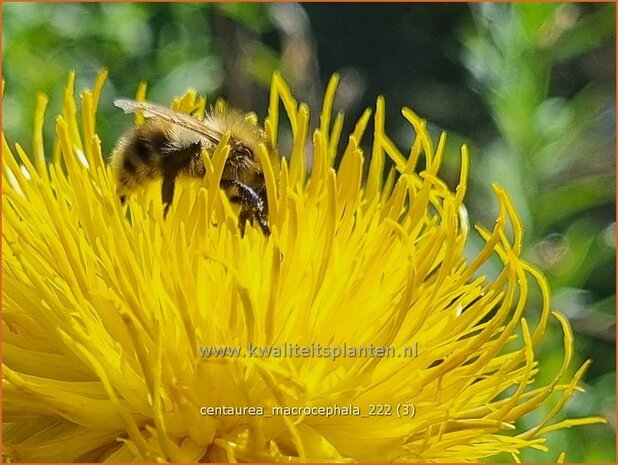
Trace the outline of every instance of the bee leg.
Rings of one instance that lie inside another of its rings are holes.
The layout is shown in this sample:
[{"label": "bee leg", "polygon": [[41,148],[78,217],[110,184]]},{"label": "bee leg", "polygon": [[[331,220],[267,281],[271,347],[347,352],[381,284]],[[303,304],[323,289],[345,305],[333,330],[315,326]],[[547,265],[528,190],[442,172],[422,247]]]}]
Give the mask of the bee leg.
[{"label": "bee leg", "polygon": [[242,236],[244,236],[245,228],[247,220],[251,221],[252,224],[254,219],[256,219],[259,225],[262,230],[264,235],[268,237],[270,235],[270,231],[267,220],[266,215],[261,211],[252,211],[247,209],[244,205],[239,215],[239,228]]},{"label": "bee leg", "polygon": [[167,172],[163,179],[162,188],[162,203],[165,205],[163,214],[165,218],[171,205],[173,199],[175,188],[176,173],[171,177]]},{"label": "bee leg", "polygon": [[174,196],[176,178],[181,171],[189,166],[195,158],[201,156],[201,143],[197,142],[182,147],[174,146],[166,146],[161,151],[164,156],[162,166],[163,175],[162,192],[162,203],[165,204],[164,211],[164,217],[166,217]]},{"label": "bee leg", "polygon": [[242,237],[244,237],[246,225],[246,222],[252,220],[252,213],[251,211],[244,208],[244,205],[239,214],[238,226]]},{"label": "bee leg", "polygon": [[254,217],[257,221],[263,232],[265,236],[269,236],[270,235],[270,231],[265,213],[263,211],[259,211],[254,213]]},{"label": "bee leg", "polygon": [[271,234],[267,222],[265,199],[252,188],[239,181],[231,179],[225,180],[220,180],[220,185],[228,194],[232,201],[240,203],[242,207],[239,217],[239,229],[244,236],[245,225],[246,221],[256,219],[266,237]]}]

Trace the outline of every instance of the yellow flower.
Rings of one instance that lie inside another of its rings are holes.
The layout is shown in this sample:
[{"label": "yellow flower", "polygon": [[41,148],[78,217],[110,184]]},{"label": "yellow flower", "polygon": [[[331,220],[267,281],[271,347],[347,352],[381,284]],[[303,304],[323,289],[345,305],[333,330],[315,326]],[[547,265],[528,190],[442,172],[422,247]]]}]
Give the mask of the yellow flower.
[{"label": "yellow flower", "polygon": [[[46,97],[40,96],[31,159],[18,144],[13,151],[3,137],[3,454],[12,461],[46,462],[338,461],[476,461],[509,451],[516,458],[523,448],[544,448],[544,434],[559,428],[604,421],[599,418],[552,420],[580,382],[588,361],[569,379],[564,379],[572,357],[572,334],[566,318],[550,310],[550,295],[544,276],[521,259],[522,227],[505,191],[495,187],[501,210],[492,230],[477,228],[486,243],[475,258],[465,259],[468,230],[463,203],[468,169],[468,149],[461,148],[461,179],[454,193],[438,176],[445,148],[445,134],[434,147],[424,121],[405,107],[402,112],[417,136],[405,157],[385,134],[385,101],[377,99],[372,150],[365,183],[363,179],[365,157],[359,145],[371,116],[365,111],[348,140],[339,142],[344,116],[330,117],[337,79],[331,80],[324,99],[319,128],[310,133],[308,106],[296,102],[279,74],[273,78],[266,132],[276,142],[281,102],[293,134],[293,149],[275,173],[264,150],[260,152],[267,183],[271,236],[266,238],[256,226],[239,235],[235,210],[217,185],[229,148],[222,143],[206,160],[207,177],[180,183],[169,215],[164,221],[158,184],[142,189],[122,208],[96,132],[96,111],[106,73],[101,73],[92,89],[81,94],[81,119],[74,100],[73,75],[65,89],[63,113],[56,118],[56,150],[47,165],[42,136]],[[539,368],[534,354],[552,317],[564,330],[564,363],[549,386],[533,386]],[[533,429],[516,430],[516,420],[542,406],[553,392],[554,408]],[[204,101],[190,92],[174,103],[181,111],[204,110]],[[483,275],[483,263],[497,258],[502,268],[493,281]],[[529,287],[537,285],[543,295],[540,308],[528,303]],[[226,348],[243,350],[241,356],[209,354]],[[309,171],[304,154],[312,141],[312,165]],[[395,166],[383,181],[387,155]]]}]

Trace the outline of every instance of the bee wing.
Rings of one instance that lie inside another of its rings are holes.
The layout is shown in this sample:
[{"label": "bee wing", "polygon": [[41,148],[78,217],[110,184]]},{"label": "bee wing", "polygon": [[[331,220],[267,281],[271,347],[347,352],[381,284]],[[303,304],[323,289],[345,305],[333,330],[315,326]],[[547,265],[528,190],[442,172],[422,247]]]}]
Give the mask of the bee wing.
[{"label": "bee wing", "polygon": [[216,145],[221,141],[223,134],[218,130],[209,125],[190,116],[153,103],[121,98],[114,100],[114,105],[127,113],[141,112],[145,118],[159,118],[181,127],[188,129],[204,137]]}]

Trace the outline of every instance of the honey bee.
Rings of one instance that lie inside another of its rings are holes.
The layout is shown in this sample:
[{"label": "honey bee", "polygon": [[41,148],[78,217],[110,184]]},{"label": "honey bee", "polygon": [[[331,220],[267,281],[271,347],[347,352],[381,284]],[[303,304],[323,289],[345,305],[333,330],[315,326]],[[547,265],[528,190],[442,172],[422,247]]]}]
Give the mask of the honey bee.
[{"label": "honey bee", "polygon": [[207,173],[201,154],[202,149],[212,152],[229,130],[230,151],[221,177],[220,185],[232,202],[240,204],[239,229],[244,236],[246,221],[257,221],[265,235],[269,235],[267,198],[264,174],[257,152],[259,144],[264,144],[275,170],[279,165],[280,156],[276,146],[271,142],[262,128],[250,122],[242,112],[225,108],[213,109],[203,120],[148,102],[125,99],[116,99],[113,104],[127,113],[141,112],[146,119],[144,125],[130,129],[118,142],[111,161],[116,178],[121,202],[136,188],[150,180],[162,178],[162,201],[165,205],[164,215],[166,215],[174,196],[175,182],[178,176],[202,177]]}]

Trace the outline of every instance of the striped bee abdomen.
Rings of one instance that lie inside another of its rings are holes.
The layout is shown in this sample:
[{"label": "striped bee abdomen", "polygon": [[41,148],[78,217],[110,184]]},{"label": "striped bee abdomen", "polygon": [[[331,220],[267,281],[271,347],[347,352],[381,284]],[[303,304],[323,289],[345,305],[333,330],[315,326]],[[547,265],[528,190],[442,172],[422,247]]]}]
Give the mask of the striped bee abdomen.
[{"label": "striped bee abdomen", "polygon": [[205,176],[205,168],[201,157],[202,141],[194,134],[176,127],[169,123],[161,120],[151,119],[142,126],[133,129],[120,139],[113,154],[112,165],[116,179],[118,195],[123,199],[136,188],[148,181],[161,177],[164,183],[163,202],[168,203],[172,200],[165,197],[173,196],[173,188],[166,194],[165,189],[179,174],[197,177]]}]

